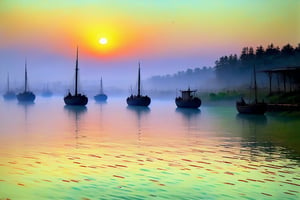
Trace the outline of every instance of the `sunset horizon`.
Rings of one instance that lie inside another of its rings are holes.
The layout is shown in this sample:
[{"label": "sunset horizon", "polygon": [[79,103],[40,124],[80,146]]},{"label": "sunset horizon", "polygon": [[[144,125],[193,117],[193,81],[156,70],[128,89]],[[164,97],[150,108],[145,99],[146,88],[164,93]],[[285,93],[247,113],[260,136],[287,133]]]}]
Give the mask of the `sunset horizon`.
[{"label": "sunset horizon", "polygon": [[[76,45],[79,47],[79,62],[83,80],[98,80],[101,75],[110,85],[118,79],[123,80],[128,84],[136,75],[137,63],[141,60],[143,71],[143,78],[149,78],[154,75],[171,74],[181,70],[205,66],[213,67],[216,60],[223,55],[234,54],[240,54],[243,47],[256,47],[261,45],[266,47],[272,43],[280,47],[289,43],[296,48],[300,40],[299,35],[299,15],[296,10],[300,3],[296,1],[277,1],[272,1],[272,7],[268,1],[254,1],[247,3],[243,1],[213,1],[209,2],[199,1],[184,2],[136,1],[93,1],[83,2],[66,1],[62,2],[50,1],[23,1],[19,2],[9,1],[0,1],[0,20],[1,64],[0,77],[3,81],[9,72],[16,81],[21,78],[25,59],[27,57],[31,80],[35,82],[41,81],[39,75],[53,74],[47,81],[70,81],[70,74],[74,66]],[[98,42],[101,38],[105,38],[107,42],[105,45]],[[122,74],[123,76],[117,78],[115,74]]]}]

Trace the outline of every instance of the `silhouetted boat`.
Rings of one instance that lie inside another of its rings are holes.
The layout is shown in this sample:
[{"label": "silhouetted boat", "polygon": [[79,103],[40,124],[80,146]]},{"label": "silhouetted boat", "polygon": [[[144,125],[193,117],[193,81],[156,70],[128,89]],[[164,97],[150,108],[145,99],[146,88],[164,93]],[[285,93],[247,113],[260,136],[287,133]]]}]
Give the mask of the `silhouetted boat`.
[{"label": "silhouetted boat", "polygon": [[100,87],[100,93],[95,96],[94,97],[95,100],[99,102],[102,102],[107,100],[107,95],[103,93],[103,87],[102,78],[101,76]]},{"label": "silhouetted boat", "polygon": [[140,91],[140,81],[141,83],[140,76],[140,64],[139,62],[138,77],[138,94],[136,95],[130,94],[132,95],[127,98],[127,104],[130,106],[148,106],[151,102],[151,101],[150,97],[146,96],[142,96]]},{"label": "silhouetted boat", "polygon": [[75,93],[73,96],[69,91],[68,95],[64,97],[64,101],[66,105],[75,106],[85,106],[88,102],[88,98],[86,96],[79,93],[78,92],[78,46],[77,48],[76,59],[75,76]]},{"label": "silhouetted boat", "polygon": [[258,102],[257,97],[257,89],[256,76],[256,72],[255,65],[253,69],[254,81],[254,87],[255,97],[254,102],[250,103],[246,103],[242,97],[241,100],[236,102],[236,107],[239,113],[244,114],[252,114],[263,115],[267,110],[267,104],[264,102]]},{"label": "silhouetted boat", "polygon": [[3,94],[3,98],[6,100],[12,100],[16,98],[16,96],[15,92],[11,91],[10,89],[9,78],[9,74],[7,77],[7,90],[5,94]]},{"label": "silhouetted boat", "polygon": [[196,92],[196,90],[190,90],[190,88],[188,88],[188,90],[181,91],[182,94],[181,97],[176,97],[175,102],[177,106],[177,107],[182,108],[199,108],[201,105],[201,100],[199,98],[192,94]]},{"label": "silhouetted boat", "polygon": [[27,63],[25,60],[25,88],[24,92],[18,94],[17,97],[18,101],[21,102],[33,102],[35,99],[35,94],[33,92],[29,91],[27,91],[28,84],[26,83],[28,82],[27,79]]}]

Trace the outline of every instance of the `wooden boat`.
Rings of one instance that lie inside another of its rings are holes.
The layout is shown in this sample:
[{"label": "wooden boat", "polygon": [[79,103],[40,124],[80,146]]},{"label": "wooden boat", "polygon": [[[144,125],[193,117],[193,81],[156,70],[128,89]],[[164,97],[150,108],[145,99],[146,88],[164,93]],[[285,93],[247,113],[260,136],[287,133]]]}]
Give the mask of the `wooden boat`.
[{"label": "wooden boat", "polygon": [[85,106],[88,102],[88,98],[86,96],[79,93],[78,92],[78,46],[77,48],[76,59],[75,76],[75,93],[73,96],[69,91],[67,96],[64,97],[64,101],[66,105],[75,106]]},{"label": "wooden boat", "polygon": [[141,94],[140,87],[141,83],[139,82],[141,82],[140,77],[140,64],[139,62],[138,75],[138,94],[136,95],[130,94],[132,95],[127,98],[127,104],[130,106],[144,106],[148,107],[151,102],[151,101],[150,97],[146,96],[142,96]]},{"label": "wooden boat", "polygon": [[254,88],[255,98],[253,102],[251,103],[246,103],[242,97],[241,100],[236,102],[236,107],[239,113],[244,114],[250,114],[263,115],[267,110],[267,105],[266,103],[262,101],[263,102],[258,102],[257,97],[257,89],[256,76],[256,72],[255,65],[253,69],[254,79]]},{"label": "wooden boat", "polygon": [[35,98],[35,94],[33,92],[29,91],[28,90],[27,69],[27,63],[25,60],[25,87],[24,92],[18,94],[17,97],[18,101],[22,103],[23,102],[34,102]]},{"label": "wooden boat", "polygon": [[9,75],[7,77],[7,90],[5,94],[3,94],[3,98],[6,100],[12,100],[16,99],[16,95],[15,92],[14,92],[10,90],[10,86]]},{"label": "wooden boat", "polygon": [[196,90],[190,90],[190,88],[187,89],[189,90],[182,90],[181,93],[181,97],[176,97],[175,102],[177,106],[177,107],[182,108],[199,108],[201,105],[201,99],[197,97],[195,97],[194,92],[195,94]]},{"label": "wooden boat", "polygon": [[95,96],[94,95],[94,99],[98,102],[105,102],[107,100],[107,96],[108,95],[104,94],[103,89],[102,77],[101,76],[100,87],[100,93]]}]

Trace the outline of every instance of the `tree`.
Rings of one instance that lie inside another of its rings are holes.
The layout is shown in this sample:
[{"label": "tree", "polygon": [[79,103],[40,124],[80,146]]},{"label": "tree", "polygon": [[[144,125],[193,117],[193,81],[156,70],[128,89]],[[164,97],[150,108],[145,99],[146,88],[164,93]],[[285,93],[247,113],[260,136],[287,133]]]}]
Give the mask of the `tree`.
[{"label": "tree", "polygon": [[294,49],[290,44],[286,44],[288,45],[283,46],[281,50],[281,55],[284,56],[292,56],[295,52],[294,53]]}]

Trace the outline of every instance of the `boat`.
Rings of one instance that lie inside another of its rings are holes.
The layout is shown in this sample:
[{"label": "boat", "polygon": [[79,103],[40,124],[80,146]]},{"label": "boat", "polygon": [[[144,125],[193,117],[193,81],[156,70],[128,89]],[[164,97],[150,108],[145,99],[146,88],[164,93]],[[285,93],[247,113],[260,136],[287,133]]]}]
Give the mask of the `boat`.
[{"label": "boat", "polygon": [[195,96],[195,94],[196,90],[190,90],[190,88],[187,89],[189,90],[181,90],[181,97],[176,97],[175,102],[177,106],[177,107],[182,108],[189,108],[198,109],[201,105],[201,99]]},{"label": "boat", "polygon": [[98,102],[105,102],[107,99],[107,95],[103,93],[103,87],[102,78],[101,76],[100,87],[100,93],[95,96],[94,95],[94,99]]},{"label": "boat", "polygon": [[69,90],[68,94],[64,97],[64,101],[66,105],[73,106],[84,106],[88,103],[88,99],[85,95],[78,93],[78,46],[77,48],[76,58],[75,75],[75,93],[76,94],[72,95]]},{"label": "boat", "polygon": [[15,92],[14,92],[10,90],[9,75],[7,77],[7,90],[5,94],[3,94],[3,98],[6,100],[12,100],[16,98],[16,96]]},{"label": "boat", "polygon": [[45,87],[41,94],[41,96],[46,97],[51,97],[53,94],[51,90],[49,88],[47,83],[46,90]]},{"label": "boat", "polygon": [[151,101],[150,97],[141,95],[141,91],[140,87],[141,83],[140,72],[140,64],[139,62],[138,75],[138,94],[136,95],[130,94],[132,95],[127,98],[127,104],[130,106],[143,106],[148,107],[151,102]]},{"label": "boat", "polygon": [[25,88],[24,92],[18,94],[17,97],[18,101],[22,103],[23,102],[27,103],[28,102],[34,102],[35,98],[35,94],[33,92],[29,91],[28,90],[27,69],[27,63],[25,60]]},{"label": "boat", "polygon": [[243,98],[242,99],[236,102],[236,107],[239,113],[242,114],[248,114],[263,115],[267,110],[267,105],[264,101],[260,102],[257,99],[257,88],[256,77],[256,73],[255,64],[253,68],[254,84],[254,91],[255,97],[254,101],[250,103],[246,103],[244,99]]}]

